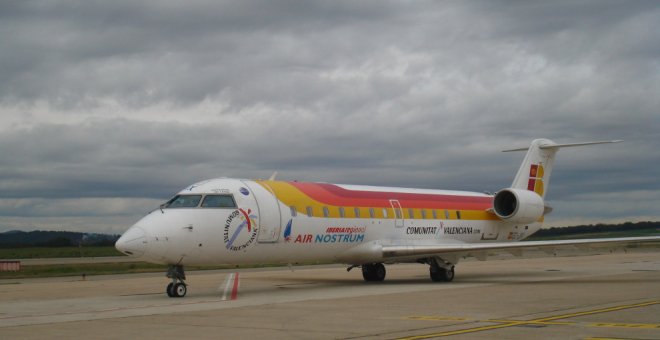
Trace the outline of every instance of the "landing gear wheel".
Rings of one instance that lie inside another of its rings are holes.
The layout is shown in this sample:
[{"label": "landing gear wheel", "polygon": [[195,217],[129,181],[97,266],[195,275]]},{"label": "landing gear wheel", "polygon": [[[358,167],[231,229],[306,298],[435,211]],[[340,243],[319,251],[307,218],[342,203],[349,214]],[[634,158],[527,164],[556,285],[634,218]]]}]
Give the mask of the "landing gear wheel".
[{"label": "landing gear wheel", "polygon": [[443,281],[440,272],[440,267],[439,267],[436,265],[432,264],[431,266],[430,264],[429,270],[430,278],[431,278],[433,282],[439,282]]},{"label": "landing gear wheel", "polygon": [[187,292],[187,288],[185,283],[176,283],[178,284],[174,284],[173,289],[174,297],[183,297],[185,296]]},{"label": "landing gear wheel", "polygon": [[182,265],[170,265],[167,273],[167,277],[172,279],[172,282],[169,283],[166,288],[166,292],[169,297],[184,297],[187,292],[187,286],[185,282],[185,275],[184,270]]},{"label": "landing gear wheel", "polygon": [[362,272],[364,280],[370,282],[379,282],[383,281],[386,275],[386,271],[385,266],[381,263],[375,263],[371,264],[366,264],[362,265]]},{"label": "landing gear wheel", "polygon": [[448,270],[444,270],[444,274],[443,272],[444,277],[444,281],[449,282],[453,281],[455,274],[454,270],[454,266],[453,266]]},{"label": "landing gear wheel", "polygon": [[430,265],[429,271],[432,281],[437,282],[451,282],[454,277],[454,266],[448,269],[441,267],[434,263]]}]

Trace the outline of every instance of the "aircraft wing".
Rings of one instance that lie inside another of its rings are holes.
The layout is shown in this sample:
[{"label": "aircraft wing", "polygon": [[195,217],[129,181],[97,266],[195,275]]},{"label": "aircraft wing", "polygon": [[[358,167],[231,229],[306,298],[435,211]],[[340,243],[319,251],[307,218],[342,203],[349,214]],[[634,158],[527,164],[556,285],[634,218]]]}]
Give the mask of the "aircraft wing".
[{"label": "aircraft wing", "polygon": [[396,242],[384,242],[376,241],[367,243],[354,248],[341,255],[339,259],[347,263],[352,263],[356,264],[370,262],[399,262],[414,261],[418,259],[436,256],[451,259],[456,259],[463,256],[473,256],[481,260],[485,260],[489,252],[506,252],[520,257],[523,250],[539,250],[552,253],[555,249],[570,248],[582,248],[586,249],[597,248],[614,248],[637,244],[656,243],[660,244],[660,236],[647,236],[645,237],[603,238],[591,239],[532,241],[500,242],[476,243],[466,243],[457,241],[449,243],[419,244],[412,243],[404,244],[396,244]]},{"label": "aircraft wing", "polygon": [[510,251],[514,253],[521,250],[530,249],[554,249],[569,246],[575,246],[588,248],[595,247],[603,247],[622,246],[639,243],[660,242],[660,236],[652,236],[648,237],[603,238],[597,239],[558,240],[544,241],[531,241],[480,243],[458,243],[423,245],[382,245],[382,254],[383,258],[434,255],[459,252],[460,253],[466,253],[478,251],[499,250]]}]

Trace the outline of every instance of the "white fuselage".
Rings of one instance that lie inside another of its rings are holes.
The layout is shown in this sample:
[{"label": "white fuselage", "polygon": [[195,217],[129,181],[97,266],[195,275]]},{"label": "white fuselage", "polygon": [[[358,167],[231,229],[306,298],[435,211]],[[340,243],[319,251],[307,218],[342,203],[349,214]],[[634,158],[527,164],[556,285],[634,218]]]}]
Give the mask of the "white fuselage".
[{"label": "white fuselage", "polygon": [[[529,236],[541,226],[540,221],[524,224],[505,222],[485,210],[492,202],[493,195],[466,192],[320,184],[302,184],[294,182],[255,181],[223,178],[200,182],[181,191],[177,197],[200,196],[198,205],[189,207],[165,207],[154,210],[131,227],[117,244],[118,248],[128,254],[149,262],[182,265],[293,263],[316,261],[332,261],[358,265],[363,263],[416,261],[415,257],[391,259],[360,257],[360,248],[372,244],[421,245],[517,241]],[[231,197],[236,205],[204,207],[206,196],[223,199]],[[468,208],[456,207],[451,197],[463,203]],[[339,197],[345,197],[347,204],[337,203]],[[326,188],[334,189],[336,193],[325,193]],[[441,198],[446,201],[433,201]]]}]

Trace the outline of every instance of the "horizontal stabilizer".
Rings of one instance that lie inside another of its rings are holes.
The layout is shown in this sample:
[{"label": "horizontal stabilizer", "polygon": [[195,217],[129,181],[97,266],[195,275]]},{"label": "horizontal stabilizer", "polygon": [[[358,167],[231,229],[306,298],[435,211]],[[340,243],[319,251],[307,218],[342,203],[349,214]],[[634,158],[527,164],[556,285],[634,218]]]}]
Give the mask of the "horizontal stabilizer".
[{"label": "horizontal stabilizer", "polygon": [[[539,149],[548,149],[568,147],[572,147],[590,145],[601,144],[616,143],[623,142],[623,140],[613,140],[611,141],[595,141],[591,142],[573,143],[558,144],[550,141],[547,143],[539,145]],[[525,146],[524,148],[520,148],[504,150],[502,152],[526,151],[530,148]]]}]

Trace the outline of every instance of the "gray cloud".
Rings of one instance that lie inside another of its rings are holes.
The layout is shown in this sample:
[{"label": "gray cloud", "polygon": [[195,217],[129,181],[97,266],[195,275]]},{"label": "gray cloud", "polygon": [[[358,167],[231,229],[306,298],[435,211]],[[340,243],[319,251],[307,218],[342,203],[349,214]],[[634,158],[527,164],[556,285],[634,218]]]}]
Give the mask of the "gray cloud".
[{"label": "gray cloud", "polygon": [[[44,225],[69,222],[77,227],[121,229],[140,213],[116,202],[135,201],[141,212],[150,202],[159,202],[190,183],[210,177],[267,177],[276,169],[282,178],[347,183],[495,191],[510,184],[524,154],[501,154],[498,150],[527,145],[533,138],[548,137],[560,142],[626,138],[626,144],[560,151],[548,197],[561,207],[548,218],[548,222],[580,218],[609,220],[656,216],[657,197],[647,194],[658,189],[660,84],[660,7],[654,2],[591,1],[558,3],[496,2],[299,2],[295,1],[189,2],[52,2],[11,2],[0,4],[0,37],[4,43],[0,61],[0,191],[0,228],[30,228],[35,220]],[[627,198],[614,209],[610,208],[616,195]],[[74,206],[88,198],[78,212]]]}]

